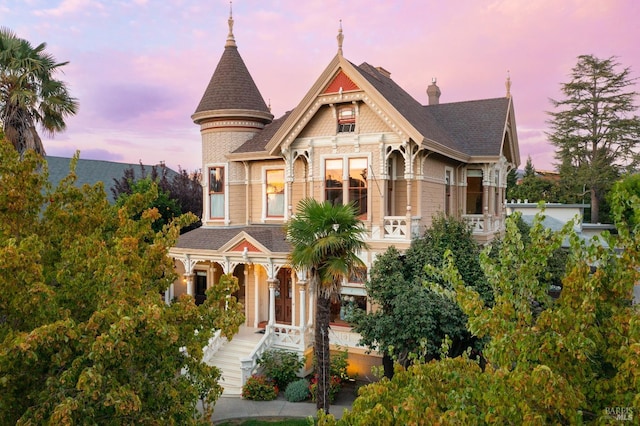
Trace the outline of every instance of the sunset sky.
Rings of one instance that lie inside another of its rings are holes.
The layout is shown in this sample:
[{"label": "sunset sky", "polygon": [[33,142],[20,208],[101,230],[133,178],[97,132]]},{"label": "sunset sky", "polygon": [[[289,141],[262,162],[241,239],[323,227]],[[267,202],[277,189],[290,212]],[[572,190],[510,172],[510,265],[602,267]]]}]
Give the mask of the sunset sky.
[{"label": "sunset sky", "polygon": [[[601,58],[616,56],[622,66],[630,67],[634,78],[640,77],[640,0],[420,0],[398,1],[366,0],[233,0],[234,32],[239,51],[267,103],[276,117],[295,107],[337,52],[338,21],[342,20],[345,58],[358,65],[364,62],[390,70],[392,78],[420,102],[427,104],[426,88],[435,76],[442,93],[440,103],[504,96],[507,73],[511,78],[522,165],[530,155],[537,169],[553,169],[553,147],[547,143],[547,111],[552,109],[549,99],[560,99],[560,84],[566,82],[578,55],[591,54]],[[57,77],[67,82],[71,92],[80,102],[79,114],[67,120],[67,131],[43,142],[48,155],[69,156],[80,149],[81,158],[151,164],[165,161],[170,167],[191,170],[201,167],[200,130],[190,119],[222,53],[228,29],[229,0],[0,0],[0,23],[35,45],[43,42],[59,62],[70,62]]]}]

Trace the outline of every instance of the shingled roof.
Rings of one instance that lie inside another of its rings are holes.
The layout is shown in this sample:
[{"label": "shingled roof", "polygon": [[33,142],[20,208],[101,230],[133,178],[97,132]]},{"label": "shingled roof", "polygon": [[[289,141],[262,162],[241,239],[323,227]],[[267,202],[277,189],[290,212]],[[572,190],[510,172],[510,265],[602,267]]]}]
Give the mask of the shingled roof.
[{"label": "shingled roof", "polygon": [[242,232],[246,233],[272,252],[277,253],[289,252],[291,248],[290,244],[286,241],[284,229],[282,225],[255,225],[253,226],[226,228],[198,228],[181,235],[175,247],[182,248],[214,251],[219,249],[232,239]]},{"label": "shingled roof", "polygon": [[292,111],[287,111],[284,115],[265,126],[263,130],[257,133],[254,137],[250,139],[233,152],[235,153],[260,152],[264,152],[267,144],[290,115]]},{"label": "shingled roof", "polygon": [[433,116],[454,140],[463,152],[472,156],[493,156],[500,155],[507,117],[509,112],[509,98],[499,98],[449,103],[425,106],[426,112]]},{"label": "shingled roof", "polygon": [[195,113],[229,109],[259,111],[269,114],[270,112],[256,85],[239,53],[235,41],[227,44]]},{"label": "shingled roof", "polygon": [[360,65],[355,67],[369,83],[373,85],[378,92],[417,130],[426,138],[456,150],[460,152],[464,152],[459,144],[441,127],[439,122],[425,110],[423,105],[421,104],[390,78],[382,73],[376,68],[365,62]]},{"label": "shingled roof", "polygon": [[[505,124],[509,113],[510,98],[499,98],[429,105],[422,105],[387,75],[365,62],[358,66],[352,65],[425,139],[463,154],[471,156],[495,156],[501,153]],[[234,153],[260,153],[265,151],[265,147],[290,115],[290,111],[266,126],[252,138],[238,148]]]},{"label": "shingled roof", "polygon": [[[142,167],[148,175],[154,166],[128,163],[122,163],[100,160],[78,159],[75,171],[77,179],[75,183],[76,187],[81,187],[86,184],[92,186],[99,182],[103,183],[104,189],[110,202],[114,202],[115,199],[111,189],[115,184],[114,179],[121,179],[127,169],[133,169],[134,173],[136,179],[142,178]],[[65,178],[69,175],[70,171],[71,158],[51,156],[46,156],[47,163],[49,174],[49,181],[54,188],[57,187],[61,180]],[[169,181],[179,174],[177,172],[167,167],[167,175]],[[158,164],[157,167],[166,167]]]}]

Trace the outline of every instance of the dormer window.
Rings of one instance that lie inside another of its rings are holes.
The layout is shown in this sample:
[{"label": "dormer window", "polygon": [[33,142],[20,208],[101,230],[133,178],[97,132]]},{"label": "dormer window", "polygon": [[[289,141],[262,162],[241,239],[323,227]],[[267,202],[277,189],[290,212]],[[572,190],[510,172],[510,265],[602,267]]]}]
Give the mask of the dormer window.
[{"label": "dormer window", "polygon": [[353,132],[355,131],[356,119],[355,106],[351,105],[343,106],[338,109],[338,120],[337,131],[338,133]]}]

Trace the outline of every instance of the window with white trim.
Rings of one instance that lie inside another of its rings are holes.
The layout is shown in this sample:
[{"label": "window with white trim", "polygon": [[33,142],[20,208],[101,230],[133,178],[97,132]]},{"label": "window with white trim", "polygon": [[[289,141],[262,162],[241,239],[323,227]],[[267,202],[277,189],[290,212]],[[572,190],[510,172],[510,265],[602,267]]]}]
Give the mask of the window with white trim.
[{"label": "window with white trim", "polygon": [[344,203],[353,203],[356,209],[356,214],[361,218],[366,217],[368,205],[368,186],[367,182],[368,164],[368,158],[342,158],[338,159],[325,159],[325,200],[329,201],[333,204]]},{"label": "window with white trim", "polygon": [[355,132],[356,118],[355,105],[347,105],[339,107],[338,112],[337,132],[340,133],[351,132]]},{"label": "window with white trim", "polygon": [[266,211],[266,217],[284,217],[285,192],[284,173],[284,169],[271,169],[265,171]]},{"label": "window with white trim", "polygon": [[209,203],[210,219],[223,219],[225,215],[225,171],[223,166],[209,167]]}]

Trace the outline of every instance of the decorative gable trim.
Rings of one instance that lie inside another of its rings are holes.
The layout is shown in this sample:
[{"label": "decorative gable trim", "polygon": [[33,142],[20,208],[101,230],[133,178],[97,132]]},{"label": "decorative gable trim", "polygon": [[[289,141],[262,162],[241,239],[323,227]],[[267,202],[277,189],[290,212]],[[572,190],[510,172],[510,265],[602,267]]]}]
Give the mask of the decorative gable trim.
[{"label": "decorative gable trim", "polygon": [[[404,141],[411,139],[422,142],[424,137],[370,84],[350,62],[337,54],[302,100],[267,144],[264,149],[271,155],[278,155],[281,150],[285,152],[322,105],[345,102],[362,101],[367,103],[384,121],[388,123],[391,130],[397,134]],[[345,93],[336,92],[328,93],[328,89],[341,73],[352,82],[358,90]]]},{"label": "decorative gable trim", "polygon": [[341,70],[340,71],[322,93],[323,94],[341,93],[349,91],[356,91],[361,89]]},{"label": "decorative gable trim", "polygon": [[270,255],[271,251],[264,246],[249,234],[244,231],[237,233],[237,235],[231,239],[218,250],[219,253],[232,253],[244,252],[245,247],[247,248],[247,252],[258,253],[266,255]]},{"label": "decorative gable trim", "polygon": [[259,253],[263,252],[256,247],[256,246],[245,240],[244,240],[229,250],[231,252],[244,252],[246,248],[247,253],[248,252],[255,252]]}]

